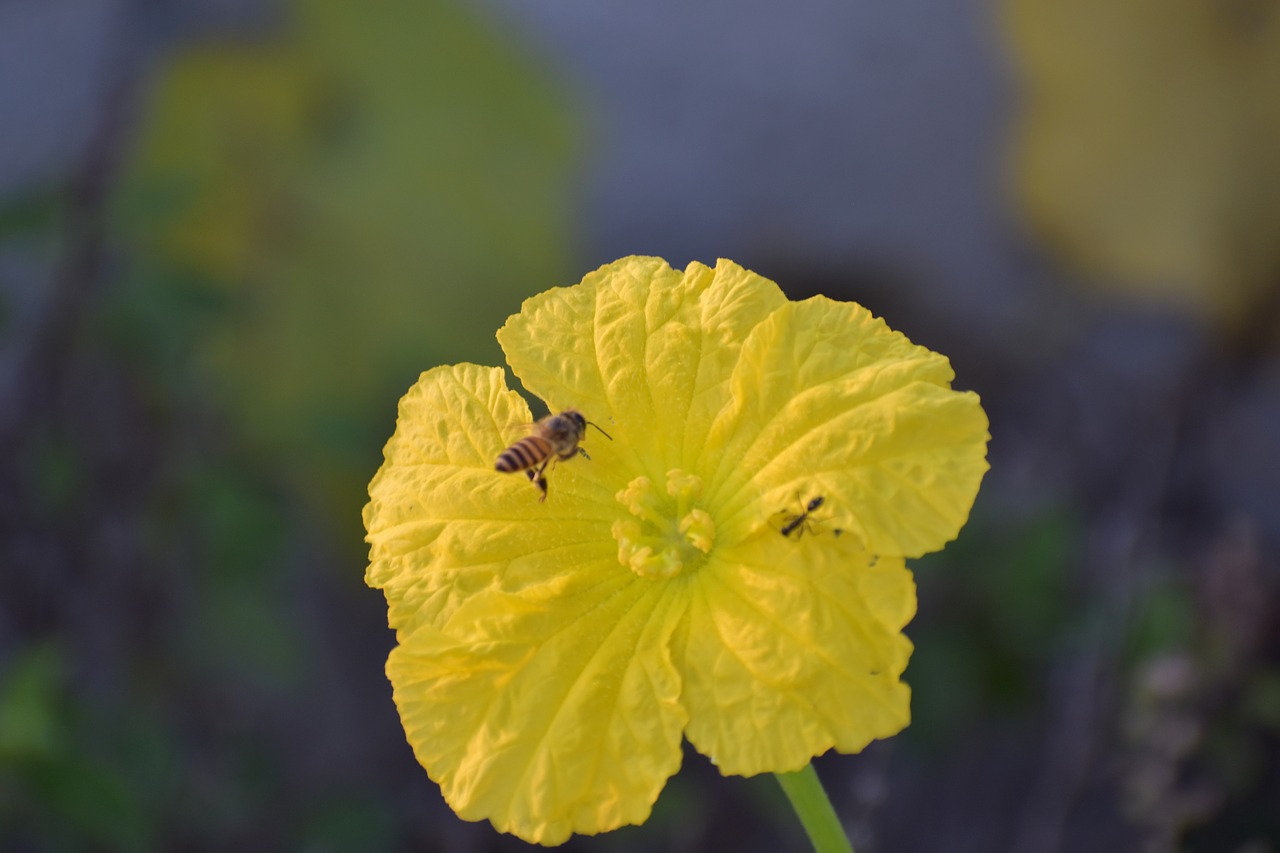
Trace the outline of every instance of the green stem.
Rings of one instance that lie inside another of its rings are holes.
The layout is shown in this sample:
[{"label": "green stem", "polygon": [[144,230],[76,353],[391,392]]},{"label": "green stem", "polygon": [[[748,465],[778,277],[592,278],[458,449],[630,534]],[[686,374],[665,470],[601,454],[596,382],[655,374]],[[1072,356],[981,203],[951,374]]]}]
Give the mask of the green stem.
[{"label": "green stem", "polygon": [[774,774],[800,820],[814,848],[817,853],[854,853],[838,817],[811,763],[798,772]]}]

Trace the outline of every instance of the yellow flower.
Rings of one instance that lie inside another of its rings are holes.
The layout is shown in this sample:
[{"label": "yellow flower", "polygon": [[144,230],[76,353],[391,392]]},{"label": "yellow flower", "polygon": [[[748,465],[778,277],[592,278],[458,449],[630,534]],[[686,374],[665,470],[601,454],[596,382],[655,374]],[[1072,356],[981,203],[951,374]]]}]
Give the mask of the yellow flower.
[{"label": "yellow flower", "polygon": [[[820,297],[792,304],[772,283],[728,261],[676,271],[657,258],[628,257],[589,274],[579,285],[535,295],[497,334],[513,372],[553,413],[574,407],[612,437],[590,431],[581,443],[591,454],[549,467],[546,503],[524,475],[495,472],[495,459],[533,418],[523,398],[505,386],[503,369],[464,364],[428,370],[401,401],[398,421],[363,515],[372,549],[366,581],[385,592],[398,643],[386,666],[402,721],[416,755],[458,815],[544,845],[645,821],[666,780],[680,768],[682,735],[728,775],[796,771],[829,748],[848,753],[909,723],[909,689],[900,680],[912,647],[900,631],[915,612],[914,584],[902,560],[939,548],[963,526],[986,467],[987,421],[975,394],[951,391],[948,359],[911,343],[861,307]],[[817,496],[824,500],[789,536],[780,531]]]}]

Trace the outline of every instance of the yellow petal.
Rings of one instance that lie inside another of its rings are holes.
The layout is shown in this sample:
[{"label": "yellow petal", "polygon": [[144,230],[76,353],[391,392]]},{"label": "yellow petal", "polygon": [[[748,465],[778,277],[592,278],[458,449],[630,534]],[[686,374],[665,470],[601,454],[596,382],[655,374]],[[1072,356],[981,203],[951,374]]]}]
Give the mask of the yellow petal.
[{"label": "yellow petal", "polygon": [[574,287],[554,289],[529,299],[497,334],[512,368],[525,387],[556,409],[575,406],[613,435],[615,443],[599,442],[604,453],[628,452],[632,475],[646,475],[657,482],[670,469],[683,467],[700,452],[712,418],[728,400],[727,382],[748,331],[786,300],[774,283],[723,260],[713,270],[695,262],[682,274],[658,258],[628,257],[598,269]]},{"label": "yellow petal", "polygon": [[900,680],[912,647],[899,629],[914,610],[914,585],[900,558],[875,560],[847,537],[817,536],[795,541],[768,531],[704,568],[691,582],[688,621],[680,667],[690,719],[686,731],[690,742],[726,774],[745,775],[796,770],[829,749],[856,753],[873,739],[894,735],[909,723],[909,690]]},{"label": "yellow petal", "polygon": [[717,472],[707,489],[724,508],[717,522],[728,537],[741,539],[765,523],[769,515],[821,495],[833,525],[855,534],[872,554],[914,556],[937,549],[955,536],[965,521],[986,469],[987,419],[975,394],[951,391],[952,372],[947,358],[912,344],[860,306],[816,297],[780,308],[751,332],[732,379],[733,402],[718,419],[707,442],[705,467]]},{"label": "yellow petal", "polygon": [[617,568],[615,544],[610,532],[613,515],[605,514],[591,496],[601,494],[612,505],[611,492],[599,493],[597,461],[577,460],[559,464],[551,475],[551,494],[544,504],[524,475],[496,472],[494,460],[531,419],[523,399],[505,387],[502,369],[463,365],[439,367],[425,373],[401,401],[396,431],[384,449],[385,461],[371,483],[364,518],[371,555],[365,581],[386,592],[390,625],[403,635],[422,622],[442,623],[467,597],[488,588],[541,590],[548,595],[593,581],[595,568]]},{"label": "yellow petal", "polygon": [[645,821],[660,790],[681,763],[680,736],[686,717],[679,700],[680,682],[667,648],[684,606],[669,586],[648,583],[623,570],[593,587],[542,602],[500,593],[475,595],[442,630],[423,624],[393,651],[386,667],[409,742],[452,808],[465,820],[489,819],[497,829],[536,843],[558,845],[572,833],[591,834]]}]

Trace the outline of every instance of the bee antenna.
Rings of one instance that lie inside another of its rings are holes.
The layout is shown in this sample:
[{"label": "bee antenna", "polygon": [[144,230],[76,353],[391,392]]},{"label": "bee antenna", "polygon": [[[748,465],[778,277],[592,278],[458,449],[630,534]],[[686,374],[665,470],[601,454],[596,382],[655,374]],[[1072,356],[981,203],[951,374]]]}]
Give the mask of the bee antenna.
[{"label": "bee antenna", "polygon": [[600,431],[604,436],[610,440],[612,440],[612,437],[598,425],[590,421],[586,421],[586,423]]}]

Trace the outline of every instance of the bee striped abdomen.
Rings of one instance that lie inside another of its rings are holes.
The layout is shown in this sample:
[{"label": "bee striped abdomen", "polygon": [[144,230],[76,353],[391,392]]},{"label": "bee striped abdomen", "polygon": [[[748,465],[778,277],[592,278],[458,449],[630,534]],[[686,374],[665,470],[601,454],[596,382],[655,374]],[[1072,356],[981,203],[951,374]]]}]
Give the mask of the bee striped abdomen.
[{"label": "bee striped abdomen", "polygon": [[[560,413],[543,418],[533,425],[534,433],[514,443],[500,454],[495,463],[495,469],[502,473],[526,472],[529,479],[540,492],[539,502],[545,501],[548,491],[545,473],[547,468],[558,460],[567,461],[579,455],[591,459],[585,450],[579,446],[589,423],[581,413],[574,409],[566,409]],[[607,439],[609,435],[592,423]]]},{"label": "bee striped abdomen", "polygon": [[521,439],[506,449],[496,460],[495,469],[500,472],[509,473],[530,469],[540,464],[549,458],[553,452],[552,444],[547,439],[537,435],[532,435]]}]

